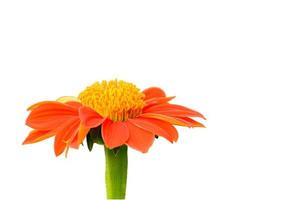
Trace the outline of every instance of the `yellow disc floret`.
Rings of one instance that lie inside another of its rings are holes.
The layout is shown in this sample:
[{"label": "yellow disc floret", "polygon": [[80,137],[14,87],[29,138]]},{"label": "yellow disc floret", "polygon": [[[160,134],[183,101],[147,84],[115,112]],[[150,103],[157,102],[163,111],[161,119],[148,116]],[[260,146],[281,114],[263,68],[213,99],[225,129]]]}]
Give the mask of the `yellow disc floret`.
[{"label": "yellow disc floret", "polygon": [[82,104],[91,108],[98,112],[101,116],[110,118],[114,121],[124,121],[129,118],[133,118],[140,114],[144,105],[144,95],[134,84],[119,80],[112,80],[108,81],[96,82],[90,86],[80,93],[79,98]]}]

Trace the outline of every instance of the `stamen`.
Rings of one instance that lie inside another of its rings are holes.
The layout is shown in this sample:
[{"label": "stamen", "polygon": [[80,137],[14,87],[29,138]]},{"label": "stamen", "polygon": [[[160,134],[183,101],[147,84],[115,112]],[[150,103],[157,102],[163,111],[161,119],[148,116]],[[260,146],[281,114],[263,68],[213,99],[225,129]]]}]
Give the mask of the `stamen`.
[{"label": "stamen", "polygon": [[80,93],[79,98],[82,104],[86,106],[90,107],[104,117],[107,117],[114,121],[125,121],[129,118],[133,118],[140,114],[145,104],[144,99],[145,95],[133,84],[120,80],[112,80],[110,81],[96,82],[90,86]]}]

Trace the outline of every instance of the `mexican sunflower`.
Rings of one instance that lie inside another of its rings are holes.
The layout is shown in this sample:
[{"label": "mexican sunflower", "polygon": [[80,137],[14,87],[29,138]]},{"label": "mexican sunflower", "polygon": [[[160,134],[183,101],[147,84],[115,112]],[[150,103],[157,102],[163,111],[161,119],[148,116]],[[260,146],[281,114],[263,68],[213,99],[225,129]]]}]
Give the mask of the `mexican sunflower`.
[{"label": "mexican sunflower", "polygon": [[164,138],[172,143],[178,141],[178,133],[174,125],[190,127],[203,127],[205,126],[201,123],[191,118],[198,117],[204,119],[206,118],[200,113],[187,107],[169,103],[175,96],[167,96],[163,90],[157,87],[151,87],[141,91],[133,84],[123,81],[114,80],[108,81],[96,82],[81,92],[78,97],[62,97],[54,101],[43,101],[35,104],[29,107],[30,114],[26,120],[26,124],[33,129],[22,144],[28,144],[35,143],[54,136],[54,147],[55,155],[58,156],[64,152],[67,154],[69,148],[79,148],[85,138],[90,139],[92,135],[93,141],[104,145],[106,158],[106,174],[107,198],[125,198],[127,167],[127,146],[144,153],[148,151],[156,138],[160,137]]}]

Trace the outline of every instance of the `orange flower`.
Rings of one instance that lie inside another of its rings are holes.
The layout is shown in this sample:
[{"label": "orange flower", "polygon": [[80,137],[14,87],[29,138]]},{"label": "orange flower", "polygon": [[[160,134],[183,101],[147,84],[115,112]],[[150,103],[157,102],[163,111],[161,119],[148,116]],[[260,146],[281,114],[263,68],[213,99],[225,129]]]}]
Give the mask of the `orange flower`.
[{"label": "orange flower", "polygon": [[205,119],[202,114],[186,107],[169,103],[174,97],[167,97],[165,93],[162,89],[155,87],[148,88],[142,92],[133,84],[123,81],[114,80],[109,82],[103,81],[100,83],[96,82],[81,92],[78,98],[65,97],[61,98],[56,101],[46,101],[35,104],[29,108],[30,113],[25,123],[33,129],[22,144],[28,144],[38,142],[53,136],[55,136],[54,147],[56,157],[65,151],[68,152],[69,147],[76,148],[81,144],[91,128],[101,126],[101,133],[105,146],[111,149],[118,147],[125,144],[137,150],[146,153],[153,143],[156,136],[161,136],[171,142],[176,142],[178,138],[178,133],[176,129],[173,125],[192,127],[204,127],[204,125],[192,119],[191,117],[198,117]]}]

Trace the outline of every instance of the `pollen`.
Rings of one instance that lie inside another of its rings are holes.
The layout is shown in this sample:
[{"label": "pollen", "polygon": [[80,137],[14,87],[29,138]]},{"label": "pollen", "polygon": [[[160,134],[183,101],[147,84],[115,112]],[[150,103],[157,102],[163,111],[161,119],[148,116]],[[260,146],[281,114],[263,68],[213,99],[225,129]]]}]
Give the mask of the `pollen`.
[{"label": "pollen", "polygon": [[102,81],[101,83],[97,82],[88,87],[83,91],[79,94],[79,99],[83,105],[87,106],[93,109],[97,112],[103,117],[107,117],[114,121],[125,121],[130,118],[134,118],[140,114],[145,104],[144,99],[145,95],[133,84],[120,80],[113,80],[109,81]]}]

